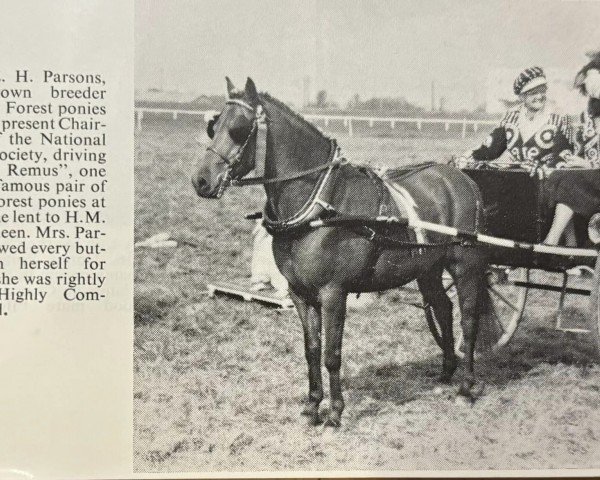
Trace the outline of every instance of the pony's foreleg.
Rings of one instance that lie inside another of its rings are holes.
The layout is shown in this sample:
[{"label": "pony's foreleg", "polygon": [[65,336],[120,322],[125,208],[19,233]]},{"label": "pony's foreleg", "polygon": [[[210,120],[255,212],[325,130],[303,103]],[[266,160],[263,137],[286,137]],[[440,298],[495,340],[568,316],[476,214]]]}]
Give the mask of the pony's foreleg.
[{"label": "pony's foreleg", "polygon": [[305,350],[305,355],[308,366],[309,388],[309,393],[306,405],[301,414],[308,416],[311,424],[316,425],[320,423],[318,412],[320,404],[323,398],[323,391],[321,369],[321,315],[319,310],[308,303],[301,297],[290,291],[290,295],[296,307],[302,323],[304,336]]},{"label": "pony's foreleg", "polygon": [[442,374],[440,379],[442,382],[449,383],[458,365],[458,360],[454,351],[453,321],[452,310],[452,303],[449,299],[443,285],[442,278],[442,270],[440,269],[434,273],[421,277],[417,281],[425,302],[430,305],[432,309],[439,326],[441,335],[443,355]]},{"label": "pony's foreleg", "polygon": [[327,286],[320,290],[321,309],[324,325],[325,323],[325,365],[329,373],[330,387],[330,409],[325,424],[327,426],[339,427],[341,423],[341,417],[344,407],[344,402],[341,388],[340,375],[343,331],[346,311],[346,304],[347,292],[339,286]]}]

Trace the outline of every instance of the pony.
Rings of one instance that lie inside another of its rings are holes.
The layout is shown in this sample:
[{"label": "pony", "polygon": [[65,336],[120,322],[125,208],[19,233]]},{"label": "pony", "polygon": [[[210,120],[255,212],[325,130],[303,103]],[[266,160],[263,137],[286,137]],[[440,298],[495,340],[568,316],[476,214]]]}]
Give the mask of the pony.
[{"label": "pony", "polygon": [[[347,295],[352,292],[375,292],[399,287],[415,279],[436,327],[443,354],[441,381],[449,382],[458,365],[452,328],[452,304],[443,285],[442,274],[446,269],[455,281],[461,313],[466,371],[459,393],[475,398],[474,352],[480,316],[490,313],[488,293],[484,286],[488,257],[482,248],[468,241],[450,241],[437,235],[413,231],[407,227],[384,225],[373,220],[382,215],[418,214],[421,219],[472,232],[482,227],[483,215],[481,194],[473,181],[459,170],[448,165],[430,164],[414,169],[394,170],[385,174],[386,182],[370,168],[352,165],[342,157],[335,141],[268,93],[259,93],[252,79],[248,78],[244,90],[239,91],[227,77],[228,99],[222,112],[209,123],[208,133],[212,141],[192,178],[195,191],[202,198],[220,198],[230,185],[264,185],[266,200],[263,216],[264,225],[273,236],[273,253],[277,266],[289,283],[290,294],[302,323],[309,384],[308,397],[303,411],[312,425],[340,426],[344,403],[340,379],[340,371]],[[324,419],[320,418],[319,407],[324,395],[321,371],[322,355],[329,377],[330,405]],[[364,220],[317,228],[319,219],[343,219],[344,215]],[[404,203],[396,201],[397,194],[404,199]],[[246,177],[254,169],[254,177]],[[325,344],[322,350],[322,329]]]}]

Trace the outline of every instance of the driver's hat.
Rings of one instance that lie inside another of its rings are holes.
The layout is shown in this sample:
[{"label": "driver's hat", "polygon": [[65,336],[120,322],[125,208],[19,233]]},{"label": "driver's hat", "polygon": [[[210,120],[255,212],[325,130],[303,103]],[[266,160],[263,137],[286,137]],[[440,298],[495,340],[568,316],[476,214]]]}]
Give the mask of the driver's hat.
[{"label": "driver's hat", "polygon": [[548,85],[544,71],[541,67],[535,66],[526,69],[521,72],[514,81],[513,88],[515,94],[518,95],[528,92],[543,85]]}]

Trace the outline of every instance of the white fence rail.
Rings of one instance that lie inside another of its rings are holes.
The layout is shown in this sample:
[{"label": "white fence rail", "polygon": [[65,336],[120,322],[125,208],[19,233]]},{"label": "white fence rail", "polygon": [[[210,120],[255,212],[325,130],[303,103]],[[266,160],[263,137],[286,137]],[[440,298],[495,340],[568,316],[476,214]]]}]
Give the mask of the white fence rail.
[{"label": "white fence rail", "polygon": [[[384,124],[389,124],[393,130],[398,124],[415,124],[418,130],[422,129],[423,124],[444,124],[445,131],[448,131],[451,125],[461,125],[461,137],[465,138],[468,126],[473,132],[477,132],[480,125],[497,125],[498,121],[479,119],[453,119],[431,118],[395,117],[379,117],[348,115],[332,115],[307,113],[302,115],[308,120],[315,122],[322,122],[326,128],[332,122],[341,122],[348,132],[349,136],[353,136],[355,127],[357,123],[368,123],[369,127],[374,127],[375,123]],[[202,116],[205,122],[206,122],[219,112],[211,110],[180,110],[155,108],[135,107],[136,129],[141,130],[143,125],[143,119],[146,114],[156,114],[169,115],[175,120],[179,115]]]}]

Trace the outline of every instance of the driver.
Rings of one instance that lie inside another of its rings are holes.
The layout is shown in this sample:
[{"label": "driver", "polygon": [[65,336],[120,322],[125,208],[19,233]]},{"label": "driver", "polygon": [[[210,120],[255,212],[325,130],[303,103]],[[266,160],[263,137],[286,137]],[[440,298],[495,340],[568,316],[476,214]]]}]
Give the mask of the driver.
[{"label": "driver", "polygon": [[530,168],[540,165],[553,166],[572,151],[569,139],[571,138],[569,117],[550,112],[546,106],[547,98],[547,81],[543,68],[535,66],[524,70],[516,78],[513,85],[513,90],[521,102],[518,106],[507,111],[499,126],[492,131],[483,145],[476,149],[465,153],[456,163],[459,168],[467,166],[472,161],[488,161],[498,159],[504,152],[508,152],[514,162]]}]

